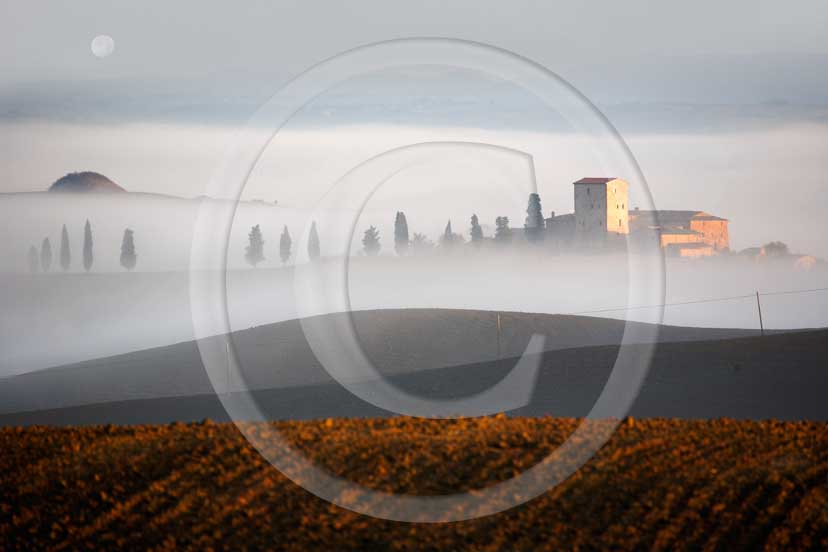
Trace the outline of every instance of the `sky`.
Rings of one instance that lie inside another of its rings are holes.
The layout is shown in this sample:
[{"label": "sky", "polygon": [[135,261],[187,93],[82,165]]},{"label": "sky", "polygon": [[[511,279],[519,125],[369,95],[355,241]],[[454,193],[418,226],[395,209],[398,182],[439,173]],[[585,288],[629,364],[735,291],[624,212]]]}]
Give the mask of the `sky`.
[{"label": "sky", "polygon": [[[532,2],[451,2],[363,2],[248,2],[243,9],[218,3],[197,2],[121,4],[111,2],[4,4],[0,36],[0,192],[40,191],[65,172],[96,169],[130,190],[192,197],[203,194],[241,126],[287,81],[318,62],[357,46],[396,38],[432,36],[478,41],[511,51],[553,70],[597,105],[618,130],[640,164],[658,207],[706,210],[730,219],[734,247],[742,248],[781,238],[796,250],[828,257],[824,201],[828,158],[828,50],[828,10],[823,2],[739,2],[678,5],[639,1],[611,4],[586,2],[571,6]],[[518,144],[534,156],[545,211],[571,211],[571,182],[594,171],[593,156],[550,109],[544,109],[526,92],[497,79],[456,68],[365,75],[336,88],[303,109],[269,146],[244,195],[299,209],[311,204],[331,182],[366,156],[413,139],[459,139]],[[422,208],[437,195],[460,212],[467,206],[467,192],[450,186],[464,175],[429,175],[430,191],[421,181],[397,184],[398,191],[419,186]],[[100,33],[113,36],[115,52],[105,59],[92,56],[89,42]],[[518,219],[523,215],[518,207],[507,213]]]},{"label": "sky", "polygon": [[[790,55],[815,56],[828,54],[828,40],[823,31],[828,22],[824,1],[804,0],[792,6],[770,1],[699,2],[684,6],[637,0],[622,3],[582,2],[572,6],[524,1],[508,3],[463,1],[449,3],[430,1],[414,3],[370,1],[333,3],[316,0],[307,2],[247,2],[244,9],[215,2],[181,1],[172,6],[160,0],[133,4],[92,1],[70,4],[55,1],[30,4],[4,1],[0,56],[5,84],[44,81],[94,81],[102,79],[202,79],[220,81],[232,76],[249,83],[254,76],[266,84],[275,84],[336,53],[364,44],[403,37],[438,36],[485,42],[514,51],[562,73],[593,97],[607,82],[606,75],[595,70],[616,66],[613,76],[628,75],[622,89],[638,80],[644,88],[658,77],[644,72],[648,68],[671,65],[676,76],[688,60],[718,63],[734,57],[760,58],[759,64],[771,65],[774,57]],[[119,57],[104,65],[88,55],[90,38],[103,33],[113,36]],[[721,82],[696,83],[687,94],[700,93],[705,89],[731,92],[734,100],[744,92],[732,73],[717,76]],[[652,92],[674,89],[667,81]],[[793,90],[803,100],[808,96],[804,90]],[[768,81],[781,77],[768,74]],[[750,70],[742,65],[737,73]]]}]

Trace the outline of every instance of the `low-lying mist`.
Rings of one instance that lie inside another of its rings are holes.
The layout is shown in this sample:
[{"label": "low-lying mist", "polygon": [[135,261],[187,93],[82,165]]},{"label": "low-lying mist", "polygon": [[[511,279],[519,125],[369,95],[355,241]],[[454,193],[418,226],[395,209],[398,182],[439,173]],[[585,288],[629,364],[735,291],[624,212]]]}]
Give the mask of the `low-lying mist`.
[{"label": "low-lying mist", "polygon": [[[653,321],[654,305],[628,305],[628,278],[626,254],[580,256],[551,254],[541,246],[521,251],[501,248],[417,256],[352,257],[348,264],[348,292],[352,309],[431,308],[571,314],[636,321]],[[0,352],[0,374],[5,376],[83,360],[119,354],[193,339],[189,286],[191,275],[185,271],[135,272],[0,274]],[[764,328],[786,329],[828,326],[828,291],[770,295],[766,293],[825,287],[826,270],[797,271],[791,262],[766,260],[762,263],[735,256],[699,260],[667,259],[664,323],[668,325],[759,329],[756,291],[760,291]],[[227,301],[232,331],[297,318],[293,266],[281,268],[235,269],[227,272]],[[193,278],[208,278],[211,273],[195,272]],[[322,301],[317,315],[327,311]],[[316,263],[334,264],[324,257]],[[556,347],[552,339],[546,348]]]}]

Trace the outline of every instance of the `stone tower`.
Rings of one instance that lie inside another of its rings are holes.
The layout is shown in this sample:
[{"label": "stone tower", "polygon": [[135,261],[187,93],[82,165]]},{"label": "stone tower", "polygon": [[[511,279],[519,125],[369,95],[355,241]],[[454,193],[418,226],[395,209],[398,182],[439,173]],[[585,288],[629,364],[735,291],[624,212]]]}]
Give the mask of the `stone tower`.
[{"label": "stone tower", "polygon": [[609,237],[629,234],[629,220],[628,183],[622,179],[602,177],[587,177],[574,182],[575,239],[577,243],[586,244],[603,242]]}]

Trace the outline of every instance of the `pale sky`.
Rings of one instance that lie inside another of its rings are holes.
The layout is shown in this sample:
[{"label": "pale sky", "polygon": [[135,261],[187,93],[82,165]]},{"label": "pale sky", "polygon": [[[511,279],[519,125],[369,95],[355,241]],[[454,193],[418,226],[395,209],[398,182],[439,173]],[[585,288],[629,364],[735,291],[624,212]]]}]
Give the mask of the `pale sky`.
[{"label": "pale sky", "polygon": [[[357,46],[385,40],[410,37],[448,37],[487,43],[523,55],[561,74],[598,104],[621,102],[680,102],[731,103],[773,100],[825,104],[825,57],[828,53],[828,8],[823,0],[804,0],[792,4],[769,1],[669,3],[637,0],[620,3],[593,2],[565,3],[469,1],[382,2],[366,1],[335,3],[316,0],[299,2],[246,1],[243,8],[225,3],[200,1],[120,3],[108,1],[24,3],[4,0],[0,25],[0,83],[8,100],[10,88],[48,82],[56,94],[65,87],[84,93],[90,83],[114,85],[119,81],[132,87],[132,95],[148,92],[194,95],[204,99],[243,99],[252,102],[268,97],[279,84],[317,62]],[[90,40],[99,33],[113,36],[116,54],[103,61],[90,55]]]},{"label": "pale sky", "polygon": [[[0,192],[41,190],[70,170],[98,170],[132,191],[160,192],[189,197],[201,194],[238,127],[289,79],[321,60],[366,43],[406,37],[436,36],[478,41],[514,51],[561,75],[600,107],[626,140],[641,165],[659,207],[707,210],[730,219],[734,245],[741,248],[777,238],[790,242],[794,249],[828,256],[823,237],[828,231],[822,194],[828,187],[828,36],[828,9],[824,1],[667,4],[653,1],[563,4],[531,2],[248,2],[242,7],[216,2],[91,2],[3,2],[0,28]],[[461,73],[447,73],[422,89],[408,85],[417,78],[367,78],[341,94],[320,98],[265,155],[278,161],[259,167],[246,195],[298,206],[309,199],[310,173],[331,178],[383,144],[423,135],[497,140],[505,134],[535,151],[544,210],[571,210],[570,182],[591,171],[588,152],[562,157],[572,146],[560,141],[553,113],[542,116],[524,95]],[[114,37],[115,53],[101,60],[92,55],[89,42],[100,33]],[[417,126],[422,112],[439,133]]]}]

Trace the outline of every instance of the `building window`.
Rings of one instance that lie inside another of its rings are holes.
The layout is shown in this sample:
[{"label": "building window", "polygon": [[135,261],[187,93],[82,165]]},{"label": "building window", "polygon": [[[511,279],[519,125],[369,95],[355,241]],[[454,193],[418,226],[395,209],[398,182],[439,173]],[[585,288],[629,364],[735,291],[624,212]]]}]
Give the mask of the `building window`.
[{"label": "building window", "polygon": [[619,217],[618,222],[618,226],[621,227],[622,227],[622,221]]}]

